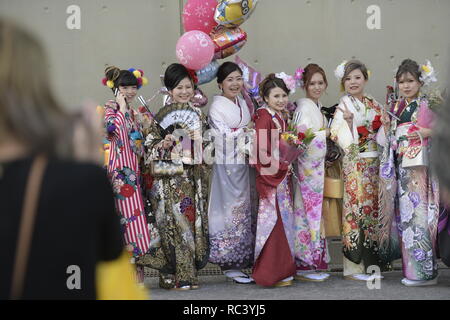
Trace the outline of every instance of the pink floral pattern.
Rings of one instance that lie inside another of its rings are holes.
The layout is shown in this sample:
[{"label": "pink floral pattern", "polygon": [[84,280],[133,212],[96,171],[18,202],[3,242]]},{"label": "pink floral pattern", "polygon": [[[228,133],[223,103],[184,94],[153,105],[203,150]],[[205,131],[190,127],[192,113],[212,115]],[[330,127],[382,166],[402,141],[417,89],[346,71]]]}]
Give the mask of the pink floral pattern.
[{"label": "pink floral pattern", "polygon": [[294,195],[294,208],[295,230],[296,234],[295,241],[295,250],[296,262],[298,266],[307,266],[312,268],[316,268],[324,262],[329,263],[329,258],[327,252],[324,247],[325,240],[321,232],[322,207],[324,180],[324,161],[326,152],[325,135],[325,131],[320,132],[316,132],[316,137],[310,145],[307,151],[298,158],[297,163],[298,164],[296,174],[297,178]]},{"label": "pink floral pattern", "polygon": [[278,201],[278,205],[284,228],[285,233],[291,250],[292,256],[294,256],[294,222],[292,214],[293,207],[292,206],[292,198],[289,185],[290,185],[290,176],[288,176],[265,198],[260,198],[257,222],[257,226],[255,250],[255,255],[254,260],[257,260],[277,221],[276,200],[276,196]]}]

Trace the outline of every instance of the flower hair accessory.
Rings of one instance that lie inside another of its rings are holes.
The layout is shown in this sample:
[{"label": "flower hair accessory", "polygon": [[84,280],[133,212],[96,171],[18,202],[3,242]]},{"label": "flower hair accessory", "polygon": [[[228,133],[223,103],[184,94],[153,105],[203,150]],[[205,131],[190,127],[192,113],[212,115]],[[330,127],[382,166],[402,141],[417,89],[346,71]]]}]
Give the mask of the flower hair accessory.
[{"label": "flower hair accessory", "polygon": [[193,80],[194,84],[197,84],[198,82],[198,78],[196,72],[196,71],[187,68],[187,70],[191,79]]},{"label": "flower hair accessory", "polygon": [[285,74],[287,73],[282,72],[281,73],[277,73],[274,75],[278,78],[283,80],[286,86],[290,91],[290,95],[291,94],[295,93],[297,83],[296,79],[292,76]]},{"label": "flower hair accessory", "polygon": [[347,63],[347,61],[345,60],[339,65],[338,65],[334,72],[336,78],[340,81],[341,81],[344,76],[345,72],[345,67]]},{"label": "flower hair accessory", "polygon": [[421,74],[420,81],[421,81],[427,86],[434,82],[437,82],[436,73],[434,69],[434,68],[429,60],[426,61],[428,62],[420,67]]},{"label": "flower hair accessory", "polygon": [[303,87],[304,85],[303,76],[304,78],[304,69],[299,67],[295,72],[294,78],[296,81],[296,86],[299,87]]}]

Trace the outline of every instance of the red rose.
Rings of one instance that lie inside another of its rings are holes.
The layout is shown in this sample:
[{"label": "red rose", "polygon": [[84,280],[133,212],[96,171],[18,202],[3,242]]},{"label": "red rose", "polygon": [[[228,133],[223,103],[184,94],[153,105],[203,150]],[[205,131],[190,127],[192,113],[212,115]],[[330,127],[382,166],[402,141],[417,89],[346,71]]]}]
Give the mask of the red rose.
[{"label": "red rose", "polygon": [[357,131],[359,135],[364,136],[364,137],[369,135],[369,132],[365,126],[359,126],[358,128],[357,126]]},{"label": "red rose", "polygon": [[377,218],[379,216],[378,213],[379,212],[374,212],[373,215],[374,218]]},{"label": "red rose", "polygon": [[299,132],[297,136],[297,138],[301,141],[305,138],[305,134],[303,132]]},{"label": "red rose", "polygon": [[358,227],[356,222],[355,221],[351,221],[350,224],[351,228],[353,229],[357,229],[357,227]]},{"label": "red rose", "polygon": [[377,115],[373,121],[372,123],[372,127],[373,131],[377,131],[381,126],[382,124],[381,120],[381,116],[379,115]]},{"label": "red rose", "polygon": [[122,186],[120,192],[121,195],[127,198],[127,197],[131,197],[134,193],[135,192],[134,188],[130,185],[128,184],[126,184]]}]

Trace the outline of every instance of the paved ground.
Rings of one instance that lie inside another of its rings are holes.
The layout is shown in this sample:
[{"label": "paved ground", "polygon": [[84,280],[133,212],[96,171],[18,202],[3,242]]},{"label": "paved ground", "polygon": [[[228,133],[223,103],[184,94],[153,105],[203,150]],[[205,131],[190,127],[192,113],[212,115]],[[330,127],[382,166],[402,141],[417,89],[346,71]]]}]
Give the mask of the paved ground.
[{"label": "paved ground", "polygon": [[450,268],[440,269],[439,281],[438,285],[427,287],[406,287],[400,283],[402,276],[401,270],[382,274],[386,277],[381,282],[380,289],[369,290],[366,283],[342,279],[342,272],[333,272],[330,279],[322,283],[296,281],[293,286],[281,288],[265,288],[255,285],[242,285],[227,281],[223,275],[200,276],[200,286],[199,290],[181,291],[170,291],[158,288],[158,277],[146,278],[146,284],[150,289],[152,300],[273,300],[326,300],[330,299],[347,300],[414,300],[418,299],[435,300],[450,300]]}]

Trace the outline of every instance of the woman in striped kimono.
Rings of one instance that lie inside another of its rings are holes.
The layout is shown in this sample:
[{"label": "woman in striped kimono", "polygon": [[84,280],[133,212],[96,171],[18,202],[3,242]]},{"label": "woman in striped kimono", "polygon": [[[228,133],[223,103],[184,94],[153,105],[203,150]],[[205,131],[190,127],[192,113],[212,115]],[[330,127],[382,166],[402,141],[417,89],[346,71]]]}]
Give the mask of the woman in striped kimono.
[{"label": "woman in striped kimono", "polygon": [[[107,135],[110,145],[109,162],[107,168],[108,176],[112,184],[115,197],[116,209],[120,217],[126,243],[128,250],[133,252],[133,256],[137,258],[146,253],[149,248],[150,236],[146,220],[141,183],[140,161],[143,155],[143,143],[142,128],[136,117],[137,113],[131,106],[142,83],[138,80],[142,75],[141,71],[136,70],[139,74],[126,70],[121,70],[115,67],[108,67],[105,71],[106,78],[112,89],[118,89],[116,100],[108,101],[105,106],[105,122]],[[138,282],[143,283],[144,279],[143,267],[139,266],[137,270],[137,276]]]}]

